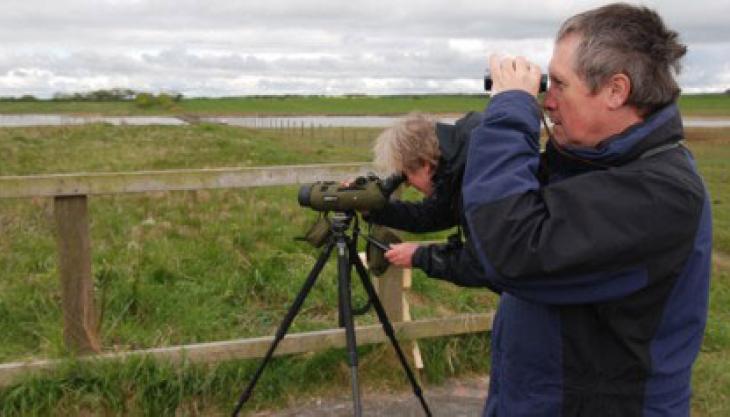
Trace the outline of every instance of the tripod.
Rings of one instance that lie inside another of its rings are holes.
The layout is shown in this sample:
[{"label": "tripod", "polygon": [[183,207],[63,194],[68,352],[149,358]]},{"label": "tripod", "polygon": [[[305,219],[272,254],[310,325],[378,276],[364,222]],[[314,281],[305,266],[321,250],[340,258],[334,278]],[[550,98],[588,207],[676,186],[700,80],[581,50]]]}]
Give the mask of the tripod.
[{"label": "tripod", "polygon": [[348,363],[350,367],[354,416],[362,417],[362,410],[358,377],[358,359],[351,298],[351,271],[354,266],[371,303],[374,308],[385,333],[393,346],[415,393],[428,417],[432,415],[416,379],[395,336],[395,332],[377,295],[364,266],[357,253],[357,240],[359,232],[356,219],[351,238],[346,233],[354,216],[354,212],[337,212],[332,215],[331,230],[331,237],[313,267],[301,289],[277,330],[275,337],[258,369],[242,394],[232,415],[237,417],[244,404],[248,401],[257,382],[279,343],[283,338],[300,309],[334,248],[337,248],[339,325],[345,329]]}]

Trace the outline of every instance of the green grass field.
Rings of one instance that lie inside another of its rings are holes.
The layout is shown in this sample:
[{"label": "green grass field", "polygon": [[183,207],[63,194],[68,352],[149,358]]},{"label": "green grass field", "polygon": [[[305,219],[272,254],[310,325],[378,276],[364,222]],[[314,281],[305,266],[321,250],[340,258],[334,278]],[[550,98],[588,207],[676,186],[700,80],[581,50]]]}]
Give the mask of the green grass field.
[{"label": "green grass field", "polygon": [[[101,318],[100,332],[104,349],[113,351],[259,336],[272,334],[315,261],[317,251],[295,240],[316,215],[297,206],[295,186],[257,189],[159,193],[95,197],[90,200],[93,266]],[[361,161],[371,160],[370,147],[377,129],[317,130],[317,137],[293,136],[283,131],[261,131],[214,125],[183,127],[116,127],[99,124],[86,126],[0,129],[0,152],[7,156],[1,175],[83,171],[107,171]],[[90,368],[72,365],[50,377],[28,380],[0,393],[0,415],[48,415],[52,409],[62,416],[102,408],[114,413],[133,415],[173,415],[179,406],[196,407],[208,413],[227,412],[258,361],[243,361],[217,366],[186,366],[182,369],[143,361]],[[4,335],[0,350],[0,362],[66,356],[63,343],[51,199],[0,200],[0,333]],[[334,351],[311,356],[277,359],[264,376],[250,409],[281,405],[301,395],[309,396],[350,387],[344,352]],[[429,368],[425,377],[432,382],[463,372],[485,371],[488,339],[483,335],[422,342],[422,348]],[[444,283],[417,277],[414,287],[413,318],[426,318],[461,312],[483,312],[495,301],[483,291],[465,291]],[[291,332],[336,327],[337,299],[334,262],[329,262]],[[405,388],[403,376],[389,360],[389,347],[363,348],[364,386]],[[356,285],[355,302],[361,305],[365,294]],[[315,390],[294,382],[305,379],[317,386]],[[374,316],[360,318],[359,323],[374,322]]]},{"label": "green grass field", "polygon": [[693,384],[694,394],[692,415],[701,417],[730,415],[730,129],[694,129],[687,134],[689,148],[693,151],[712,199],[713,221],[713,233],[715,257],[711,287],[709,319],[702,349],[693,374]]},{"label": "green grass field", "polygon": [[[154,107],[145,109],[139,108],[132,102],[58,102],[50,101],[18,102],[0,101],[0,114],[46,113],[120,115],[178,115],[185,114],[208,115],[379,115],[405,114],[415,110],[432,113],[453,113],[460,114],[470,110],[483,110],[488,98],[483,94],[470,95],[377,96],[332,96],[231,97],[227,98],[194,98],[184,99],[171,108]],[[726,94],[683,95],[679,101],[680,108],[685,116],[700,116],[715,117],[730,116],[730,95]]]},{"label": "green grass field", "polygon": [[[296,186],[253,189],[158,193],[91,197],[90,208],[94,275],[101,319],[100,332],[105,351],[114,351],[268,335],[274,331],[316,258],[316,250],[293,240],[316,215],[296,205]],[[378,129],[319,130],[314,137],[207,124],[181,127],[116,127],[98,124],[86,126],[0,129],[0,151],[4,157],[0,175],[23,175],[60,172],[111,171],[365,161],[371,160],[370,145]],[[0,392],[0,416],[136,415],[226,415],[259,361],[234,361],[216,366],[188,365],[177,367],[141,359],[121,364],[81,365],[72,361],[53,374],[24,380]],[[51,199],[0,200],[0,335],[0,362],[68,356],[64,350]],[[718,417],[730,414],[730,260],[730,129],[689,130],[688,141],[712,195],[716,252],[722,257],[715,264],[708,330],[694,376],[693,416]],[[276,407],[318,395],[349,394],[349,374],[343,350],[275,359],[264,375],[248,410]],[[420,341],[427,368],[423,377],[427,387],[453,375],[488,372],[488,338],[482,334]],[[410,300],[413,318],[434,317],[463,312],[484,312],[493,308],[497,299],[483,290],[459,288],[416,273]],[[293,332],[336,327],[336,288],[333,261],[329,263],[292,330]],[[387,346],[361,347],[364,390],[409,389]],[[356,304],[365,298],[356,286]],[[375,321],[371,315],[359,320],[360,324]]]},{"label": "green grass field", "polygon": [[17,102],[0,101],[0,113],[12,114],[35,113],[90,114],[115,115],[170,115],[187,114],[210,115],[280,115],[311,114],[354,115],[391,114],[404,114],[415,110],[438,113],[460,113],[470,110],[481,110],[486,102],[486,95],[459,95],[443,96],[428,96],[336,96],[332,97],[318,96],[246,97],[214,98],[194,98],[184,99],[171,108],[155,107],[144,109],[137,106],[132,102],[57,102],[51,101]]}]

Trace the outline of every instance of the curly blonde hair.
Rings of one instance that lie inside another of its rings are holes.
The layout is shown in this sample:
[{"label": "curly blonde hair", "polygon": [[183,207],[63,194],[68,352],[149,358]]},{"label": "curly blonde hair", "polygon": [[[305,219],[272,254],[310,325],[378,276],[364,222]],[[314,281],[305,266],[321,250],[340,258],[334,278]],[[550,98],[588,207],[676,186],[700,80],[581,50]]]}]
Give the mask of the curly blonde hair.
[{"label": "curly blonde hair", "polygon": [[385,174],[415,170],[426,164],[436,167],[441,154],[435,130],[436,122],[432,116],[417,112],[409,114],[381,133],[376,140],[373,150],[375,157],[374,163],[378,169],[384,171]]}]

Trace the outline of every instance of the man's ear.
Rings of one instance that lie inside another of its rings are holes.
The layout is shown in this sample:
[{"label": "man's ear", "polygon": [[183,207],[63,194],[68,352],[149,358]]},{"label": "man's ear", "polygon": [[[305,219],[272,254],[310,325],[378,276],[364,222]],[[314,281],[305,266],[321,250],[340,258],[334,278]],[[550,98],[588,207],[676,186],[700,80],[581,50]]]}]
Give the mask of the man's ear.
[{"label": "man's ear", "polygon": [[604,88],[604,91],[606,95],[606,103],[609,109],[614,110],[621,108],[628,100],[631,90],[631,79],[625,74],[619,73],[610,77]]}]

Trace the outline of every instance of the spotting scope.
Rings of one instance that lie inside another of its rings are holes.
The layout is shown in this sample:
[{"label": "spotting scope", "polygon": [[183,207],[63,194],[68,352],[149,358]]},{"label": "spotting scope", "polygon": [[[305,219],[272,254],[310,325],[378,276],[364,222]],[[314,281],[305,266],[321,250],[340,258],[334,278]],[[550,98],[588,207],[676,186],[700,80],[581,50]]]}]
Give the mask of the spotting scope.
[{"label": "spotting scope", "polygon": [[321,181],[301,186],[298,193],[298,201],[301,206],[311,208],[318,211],[337,211],[342,212],[354,210],[359,211],[370,211],[382,209],[385,205],[389,196],[406,178],[401,174],[397,174],[382,180],[373,174],[358,177],[353,181],[346,185],[342,183],[333,181]]}]

